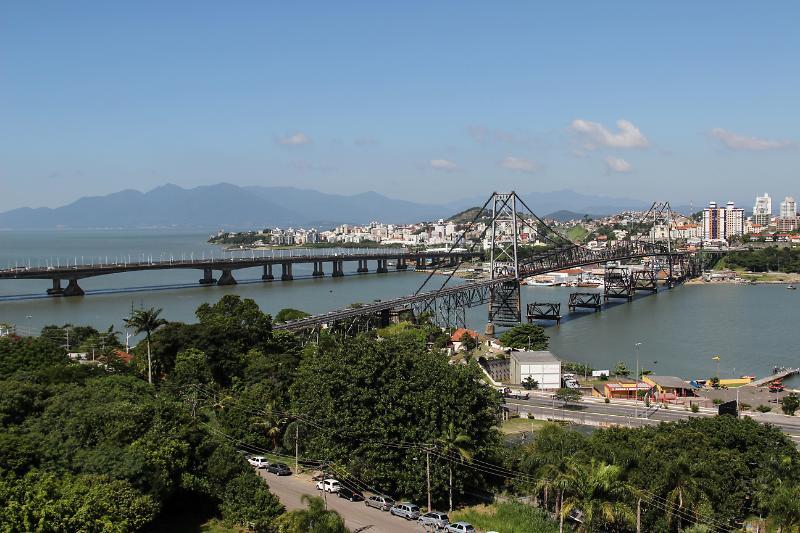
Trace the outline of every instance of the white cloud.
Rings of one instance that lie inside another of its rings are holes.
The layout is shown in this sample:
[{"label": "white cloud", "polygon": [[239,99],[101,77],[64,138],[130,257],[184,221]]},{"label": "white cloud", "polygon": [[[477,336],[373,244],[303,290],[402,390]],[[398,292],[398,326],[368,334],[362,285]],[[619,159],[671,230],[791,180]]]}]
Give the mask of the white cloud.
[{"label": "white cloud", "polygon": [[626,173],[632,171],[632,165],[627,161],[621,158],[616,157],[612,156],[607,156],[605,160],[608,170],[621,173]]},{"label": "white cloud", "polygon": [[754,137],[748,137],[737,134],[721,128],[715,128],[711,130],[711,136],[717,139],[729,148],[736,150],[764,151],[766,150],[781,149],[796,146],[798,143],[787,140],[778,140],[762,139]]},{"label": "white cloud", "polygon": [[532,173],[536,172],[539,168],[539,165],[533,161],[526,159],[509,156],[501,161],[501,166],[507,169],[521,172]]},{"label": "white cloud", "polygon": [[480,144],[494,142],[521,145],[530,145],[535,144],[529,135],[522,132],[513,132],[505,130],[496,129],[492,129],[482,125],[472,125],[467,128],[468,134],[472,137],[474,141]]},{"label": "white cloud", "polygon": [[429,162],[431,168],[438,170],[451,171],[458,169],[457,164],[451,161],[444,159],[434,159]]},{"label": "white cloud", "polygon": [[311,140],[308,136],[301,132],[297,132],[287,136],[277,138],[276,141],[279,144],[289,146],[296,146],[310,144]]},{"label": "white cloud", "polygon": [[570,130],[581,137],[584,141],[584,147],[588,149],[595,149],[599,147],[628,148],[643,148],[649,146],[649,141],[633,123],[623,119],[618,120],[616,124],[619,130],[618,132],[612,132],[600,123],[576,119],[570,124]]}]

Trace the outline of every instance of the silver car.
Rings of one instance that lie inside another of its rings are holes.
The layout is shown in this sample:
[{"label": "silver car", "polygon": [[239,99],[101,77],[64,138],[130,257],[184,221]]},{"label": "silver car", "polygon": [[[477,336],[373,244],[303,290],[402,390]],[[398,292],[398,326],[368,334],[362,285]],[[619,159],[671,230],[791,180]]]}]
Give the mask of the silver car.
[{"label": "silver car", "polygon": [[388,497],[377,495],[372,495],[365,499],[365,505],[368,507],[373,507],[379,509],[383,511],[389,511],[394,505],[394,500]]},{"label": "silver car", "polygon": [[449,516],[445,513],[433,511],[432,512],[428,512],[422,515],[418,519],[418,523],[422,526],[432,526],[438,529],[443,529],[449,525]]},{"label": "silver car", "polygon": [[470,524],[466,522],[455,522],[457,523],[450,524],[444,529],[448,533],[475,533],[475,528]]},{"label": "silver car", "polygon": [[394,505],[390,510],[390,514],[401,517],[405,518],[407,520],[416,520],[420,515],[420,511],[418,506],[412,503],[404,502]]}]

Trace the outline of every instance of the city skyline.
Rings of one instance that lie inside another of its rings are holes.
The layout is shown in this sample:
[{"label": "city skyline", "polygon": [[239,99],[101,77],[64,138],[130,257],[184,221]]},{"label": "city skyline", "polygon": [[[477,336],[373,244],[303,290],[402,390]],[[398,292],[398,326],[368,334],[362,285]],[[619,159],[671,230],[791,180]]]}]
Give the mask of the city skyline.
[{"label": "city skyline", "polygon": [[790,194],[800,159],[797,126],[785,113],[795,102],[800,76],[791,66],[800,38],[790,27],[799,7],[786,1],[770,11],[743,5],[691,5],[692,17],[676,6],[512,4],[505,9],[455,4],[388,6],[268,6],[247,2],[237,10],[202,2],[189,14],[177,6],[21,5],[5,8],[6,27],[0,36],[5,65],[0,70],[0,158],[0,180],[14,192],[0,196],[0,212],[20,206],[59,206],[86,195],[105,194],[127,188],[146,190],[168,182],[188,187],[225,181],[243,185],[289,185],[345,194],[374,190],[388,196],[420,202],[435,197],[467,197],[490,190],[553,191],[567,188],[586,193],[702,204],[725,190],[726,200],[744,201],[764,186]]}]

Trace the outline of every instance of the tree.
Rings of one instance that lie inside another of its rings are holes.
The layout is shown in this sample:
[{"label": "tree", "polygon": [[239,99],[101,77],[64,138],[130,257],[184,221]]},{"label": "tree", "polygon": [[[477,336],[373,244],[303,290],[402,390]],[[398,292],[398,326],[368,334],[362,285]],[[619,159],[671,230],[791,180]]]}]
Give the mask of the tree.
[{"label": "tree", "polygon": [[472,441],[470,437],[461,431],[456,429],[452,422],[448,424],[447,429],[436,441],[437,448],[447,457],[449,476],[449,511],[453,512],[453,478],[452,467],[453,461],[456,457],[461,461],[471,462],[473,456]]},{"label": "tree", "polygon": [[522,383],[523,387],[527,390],[534,390],[538,389],[539,385],[538,381],[533,378],[532,376],[529,376],[525,378]]},{"label": "tree", "polygon": [[499,339],[504,346],[517,349],[542,350],[547,350],[549,345],[549,340],[542,327],[534,324],[520,324],[504,332]]},{"label": "tree", "polygon": [[221,506],[223,517],[226,523],[245,526],[260,532],[270,531],[274,521],[284,510],[278,499],[269,491],[266,483],[251,470],[231,480],[226,487]]},{"label": "tree", "polygon": [[304,318],[311,316],[309,313],[299,310],[291,308],[283,308],[275,315],[274,320],[277,323],[281,323]]},{"label": "tree", "polygon": [[796,531],[795,527],[800,526],[800,493],[800,485],[781,485],[775,489],[772,497],[769,502],[769,506],[770,516],[779,527],[780,532],[784,527],[791,531]]},{"label": "tree", "polygon": [[720,379],[718,376],[714,376],[709,379],[709,383],[713,389],[718,389],[720,385]]},{"label": "tree", "polygon": [[698,515],[711,514],[712,510],[709,499],[705,493],[701,483],[699,474],[693,471],[692,466],[693,462],[684,454],[682,454],[666,465],[665,487],[668,491],[667,496],[668,507],[666,511],[667,526],[671,526],[673,522],[677,518],[678,529],[682,528],[685,516],[693,516],[697,519]]},{"label": "tree", "polygon": [[619,361],[616,365],[613,372],[617,376],[625,376],[625,377],[629,376],[631,372],[623,361]]},{"label": "tree", "polygon": [[345,526],[344,521],[340,514],[332,510],[326,510],[324,503],[321,498],[305,494],[301,496],[301,501],[307,505],[307,509],[296,510],[286,513],[279,518],[276,523],[278,533],[345,533],[349,531]]},{"label": "tree", "polygon": [[152,385],[152,366],[151,347],[150,343],[151,339],[151,333],[168,322],[164,319],[159,317],[162,309],[149,308],[151,309],[143,309],[135,310],[132,315],[124,320],[127,327],[134,328],[135,334],[146,333],[147,351],[148,375],[148,382]]},{"label": "tree", "polygon": [[563,387],[558,389],[554,395],[555,399],[563,401],[565,406],[569,404],[569,402],[579,402],[583,396],[579,390],[567,387]]},{"label": "tree", "polygon": [[608,531],[608,525],[628,525],[634,522],[634,512],[626,501],[630,492],[622,476],[622,470],[619,466],[606,464],[592,459],[588,465],[573,459],[570,463],[569,474],[565,477],[563,501],[560,512],[561,521],[574,510],[579,510],[582,514],[581,522],[577,530],[581,532]]},{"label": "tree", "polygon": [[465,351],[469,352],[475,349],[478,345],[477,340],[467,331],[465,331],[458,340]]},{"label": "tree", "polygon": [[800,398],[796,393],[791,393],[781,398],[781,408],[784,414],[791,416],[794,416],[797,410],[800,409]]}]

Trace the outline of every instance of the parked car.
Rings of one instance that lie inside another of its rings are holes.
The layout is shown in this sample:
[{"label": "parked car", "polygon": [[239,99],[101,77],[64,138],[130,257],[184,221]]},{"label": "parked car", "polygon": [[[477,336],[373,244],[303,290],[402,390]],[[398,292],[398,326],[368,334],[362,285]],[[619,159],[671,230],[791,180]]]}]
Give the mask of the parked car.
[{"label": "parked car", "polygon": [[364,500],[363,494],[357,490],[345,484],[341,484],[337,495],[341,498],[347,499],[352,502],[356,501],[360,501]]},{"label": "parked car", "polygon": [[505,398],[522,400],[528,400],[530,397],[530,393],[526,393],[524,394],[515,392],[510,388],[504,388],[502,392]]},{"label": "parked car", "polygon": [[438,529],[443,529],[449,525],[449,516],[445,513],[433,511],[432,512],[428,512],[422,515],[418,519],[418,523],[423,526],[432,526]]},{"label": "parked car", "polygon": [[466,522],[456,522],[445,527],[444,531],[448,533],[474,533],[476,529],[472,525]]},{"label": "parked car", "polygon": [[336,493],[340,490],[341,486],[339,481],[331,478],[317,482],[316,489],[331,493]]},{"label": "parked car", "polygon": [[291,470],[286,464],[282,463],[272,463],[267,468],[267,472],[273,473],[279,476],[287,476],[292,474]]},{"label": "parked car", "polygon": [[407,520],[414,520],[418,519],[420,515],[420,511],[418,506],[412,503],[405,502],[394,505],[390,510],[390,514],[401,517],[405,518]]},{"label": "parked car", "polygon": [[365,501],[365,505],[369,507],[373,507],[379,509],[383,511],[389,511],[395,503],[394,500],[388,497],[377,495],[373,495],[368,497]]},{"label": "parked car", "polygon": [[261,456],[251,456],[246,459],[250,465],[260,469],[262,468],[266,468],[269,466],[269,462],[265,458]]}]

